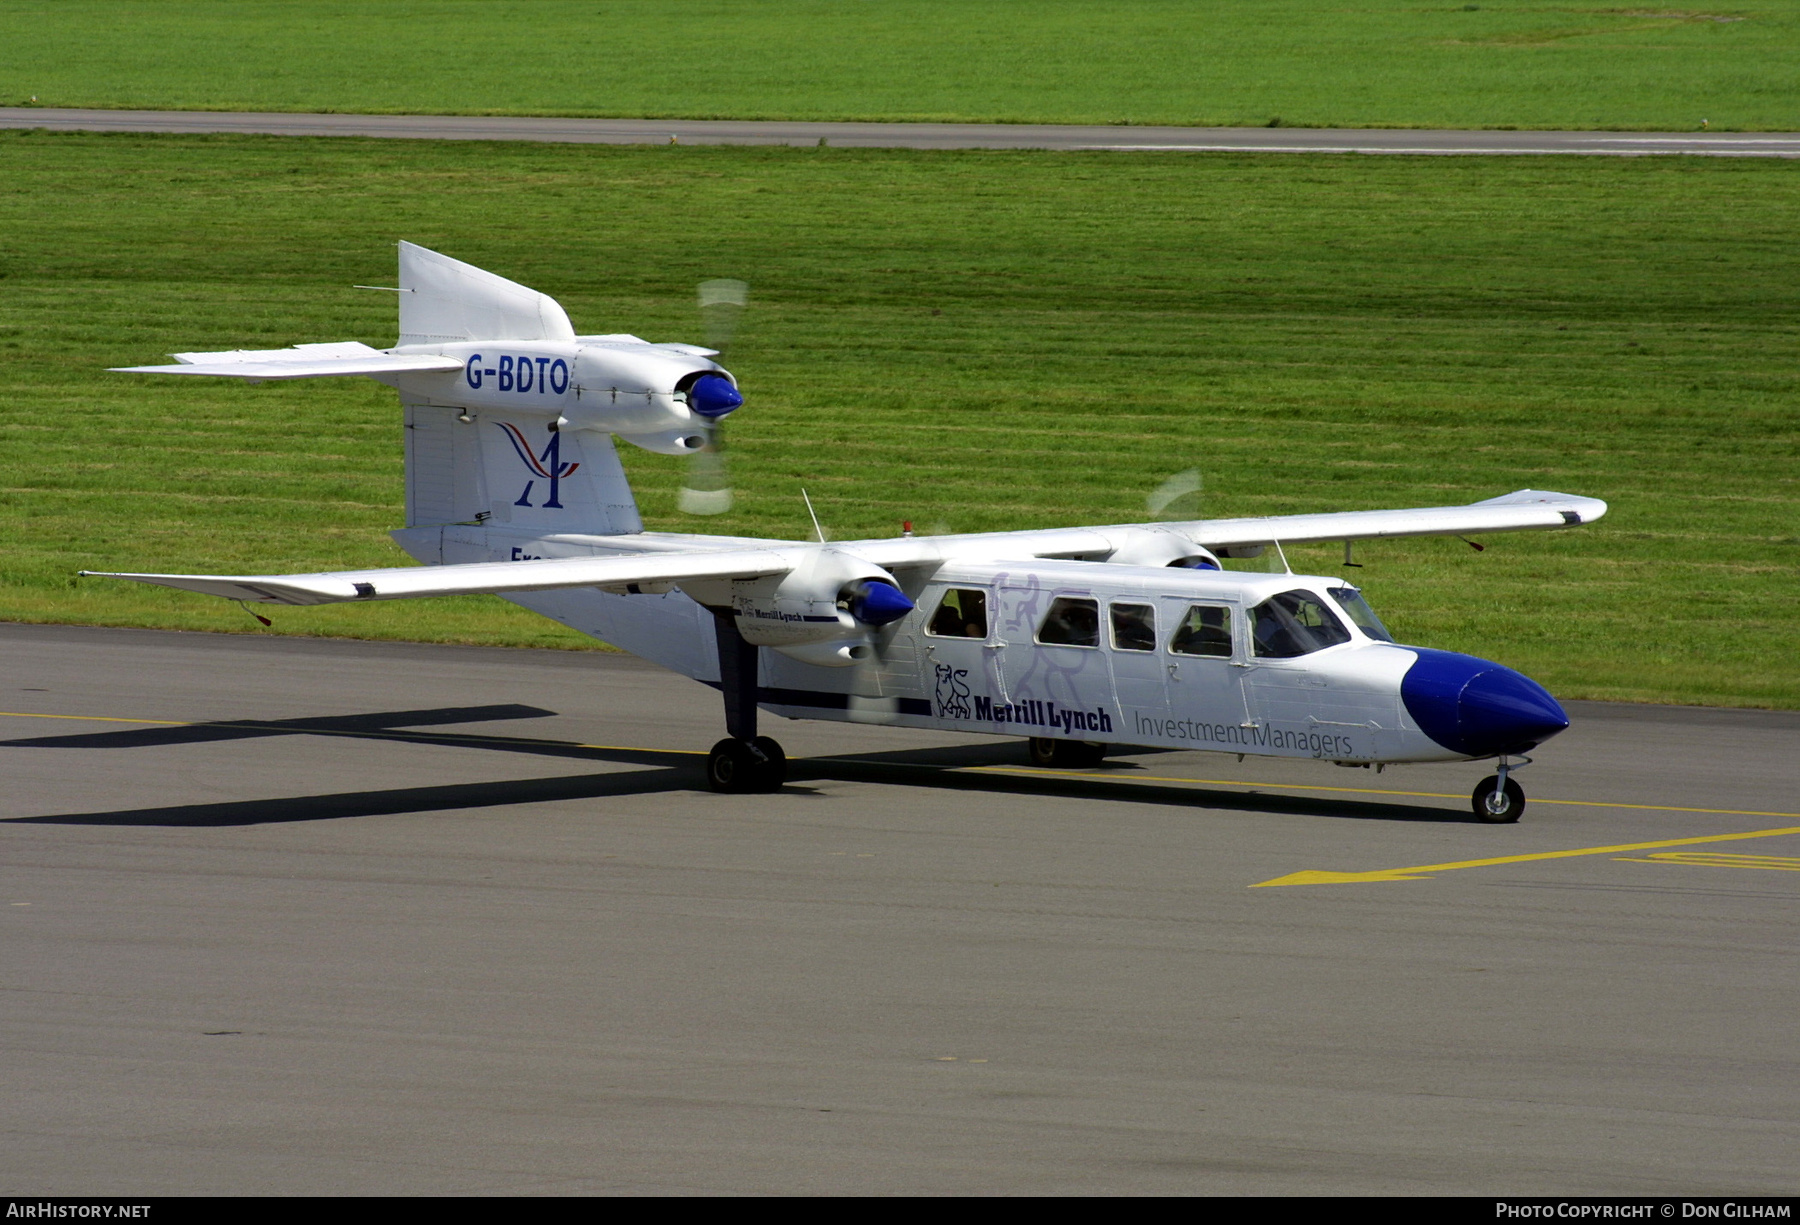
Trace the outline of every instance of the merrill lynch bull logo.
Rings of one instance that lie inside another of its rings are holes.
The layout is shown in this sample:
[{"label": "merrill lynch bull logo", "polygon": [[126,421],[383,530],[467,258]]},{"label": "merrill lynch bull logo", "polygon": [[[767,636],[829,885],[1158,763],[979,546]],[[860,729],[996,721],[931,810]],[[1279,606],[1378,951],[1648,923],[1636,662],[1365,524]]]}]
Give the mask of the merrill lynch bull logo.
[{"label": "merrill lynch bull logo", "polygon": [[1114,728],[1109,712],[1103,708],[1089,710],[1059,709],[1054,702],[1026,699],[1011,703],[997,702],[986,696],[972,696],[966,681],[968,671],[940,663],[935,665],[936,675],[934,698],[938,717],[1001,723],[1020,724],[1055,729],[1067,733],[1084,731],[1110,733]]},{"label": "merrill lynch bull logo", "polygon": [[952,669],[948,664],[936,664],[936,684],[934,696],[938,717],[965,719],[971,718],[970,691],[966,683],[967,669]]},{"label": "merrill lynch bull logo", "polygon": [[497,422],[498,427],[504,431],[518,457],[534,477],[528,480],[515,506],[532,507],[530,499],[537,478],[547,479],[549,486],[549,498],[540,505],[544,508],[563,509],[559,499],[559,485],[561,480],[580,468],[580,461],[565,463],[560,461],[560,432],[552,430],[546,449],[537,454],[518,426],[505,422]]}]

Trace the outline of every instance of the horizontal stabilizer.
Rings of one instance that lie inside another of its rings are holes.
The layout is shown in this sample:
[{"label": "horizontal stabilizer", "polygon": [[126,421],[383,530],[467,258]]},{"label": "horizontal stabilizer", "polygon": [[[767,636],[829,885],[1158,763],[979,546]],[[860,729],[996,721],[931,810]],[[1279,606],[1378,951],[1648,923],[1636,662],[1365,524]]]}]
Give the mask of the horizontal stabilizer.
[{"label": "horizontal stabilizer", "polygon": [[678,584],[684,581],[740,579],[787,573],[791,564],[775,552],[757,549],[712,552],[640,554],[608,558],[573,558],[494,563],[490,562],[305,574],[241,576],[82,572],[83,576],[119,578],[244,601],[292,605],[313,605],[355,601],[551,590],[564,588],[595,587],[622,590],[637,584]]},{"label": "horizontal stabilizer", "polygon": [[461,359],[432,355],[401,355],[384,352],[358,342],[303,344],[286,349],[203,352],[174,354],[180,364],[173,365],[112,368],[120,372],[222,376],[257,381],[355,375],[379,375],[424,371],[460,371],[465,363]]}]

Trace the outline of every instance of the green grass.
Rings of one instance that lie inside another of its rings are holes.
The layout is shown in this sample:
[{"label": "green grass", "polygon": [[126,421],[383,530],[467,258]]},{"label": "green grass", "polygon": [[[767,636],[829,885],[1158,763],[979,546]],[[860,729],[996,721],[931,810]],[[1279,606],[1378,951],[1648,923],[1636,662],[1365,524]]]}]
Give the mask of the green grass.
[{"label": "green grass", "polygon": [[709,118],[856,119],[1147,124],[1692,129],[1709,119],[1713,129],[1800,129],[1800,9],[1789,0],[1731,0],[1724,8],[1618,4],[1618,0],[1359,1],[1349,6],[1306,0],[476,0],[289,0],[285,2],[0,0],[0,105],[36,96],[42,105],[250,110],[546,114]]},{"label": "green grass", "polygon": [[[0,569],[0,618],[258,631],[240,608],[202,597],[70,576],[79,568],[258,573],[403,563],[383,532],[401,521],[400,429],[392,392],[365,380],[246,385],[105,373],[173,351],[345,339],[393,343],[393,298],[347,287],[391,282],[396,237],[421,242],[558,296],[582,331],[630,330],[657,340],[698,337],[692,286],[710,275],[749,279],[754,299],[732,359],[750,400],[731,425],[739,508],[718,520],[685,519],[673,509],[680,462],[624,448],[652,527],[804,537],[803,484],[837,537],[893,534],[904,517],[926,530],[1002,529],[1143,519],[1145,494],[1173,471],[1202,468],[1209,516],[1460,503],[1528,486],[1601,496],[1613,512],[1591,529],[1493,538],[1480,555],[1452,539],[1361,546],[1359,580],[1402,638],[1514,663],[1564,696],[1800,707],[1799,267],[1800,165],[1715,159],[1429,159],[669,148],[7,133],[0,135],[0,498],[10,529]],[[490,599],[275,611],[279,632],[572,646],[568,632]],[[1337,572],[1338,551],[1295,550],[1296,568]]]}]

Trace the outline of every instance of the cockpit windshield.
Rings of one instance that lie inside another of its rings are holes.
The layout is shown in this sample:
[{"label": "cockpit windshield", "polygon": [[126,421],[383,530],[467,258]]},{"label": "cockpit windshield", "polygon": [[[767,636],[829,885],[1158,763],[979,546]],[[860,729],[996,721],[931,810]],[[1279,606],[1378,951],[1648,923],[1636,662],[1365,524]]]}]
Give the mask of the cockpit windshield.
[{"label": "cockpit windshield", "polygon": [[1265,658],[1292,658],[1350,641],[1351,633],[1317,595],[1307,591],[1295,590],[1274,596],[1250,610],[1249,617],[1255,656]]},{"label": "cockpit windshield", "polygon": [[1349,587],[1329,588],[1329,593],[1362,632],[1368,637],[1377,641],[1394,642],[1392,636],[1357,589]]}]

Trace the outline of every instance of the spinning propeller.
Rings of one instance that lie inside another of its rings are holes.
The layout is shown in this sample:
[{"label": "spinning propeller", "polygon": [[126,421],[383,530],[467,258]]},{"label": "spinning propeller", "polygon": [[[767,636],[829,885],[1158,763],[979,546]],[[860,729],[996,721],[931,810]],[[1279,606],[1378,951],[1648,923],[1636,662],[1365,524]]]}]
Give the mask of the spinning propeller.
[{"label": "spinning propeller", "polygon": [[1153,521],[1187,521],[1201,518],[1200,509],[1204,484],[1201,471],[1197,468],[1190,468],[1171,477],[1146,496],[1146,509]]},{"label": "spinning propeller", "polygon": [[[704,374],[687,388],[688,408],[703,419],[704,444],[689,462],[687,475],[678,497],[678,509],[690,514],[711,515],[728,512],[733,500],[725,469],[722,427],[724,417],[743,403],[742,396],[730,380],[719,374]],[[698,301],[703,319],[706,346],[717,351],[716,360],[721,366],[748,298],[748,283],[733,279],[716,279],[703,282],[698,286]]]}]

